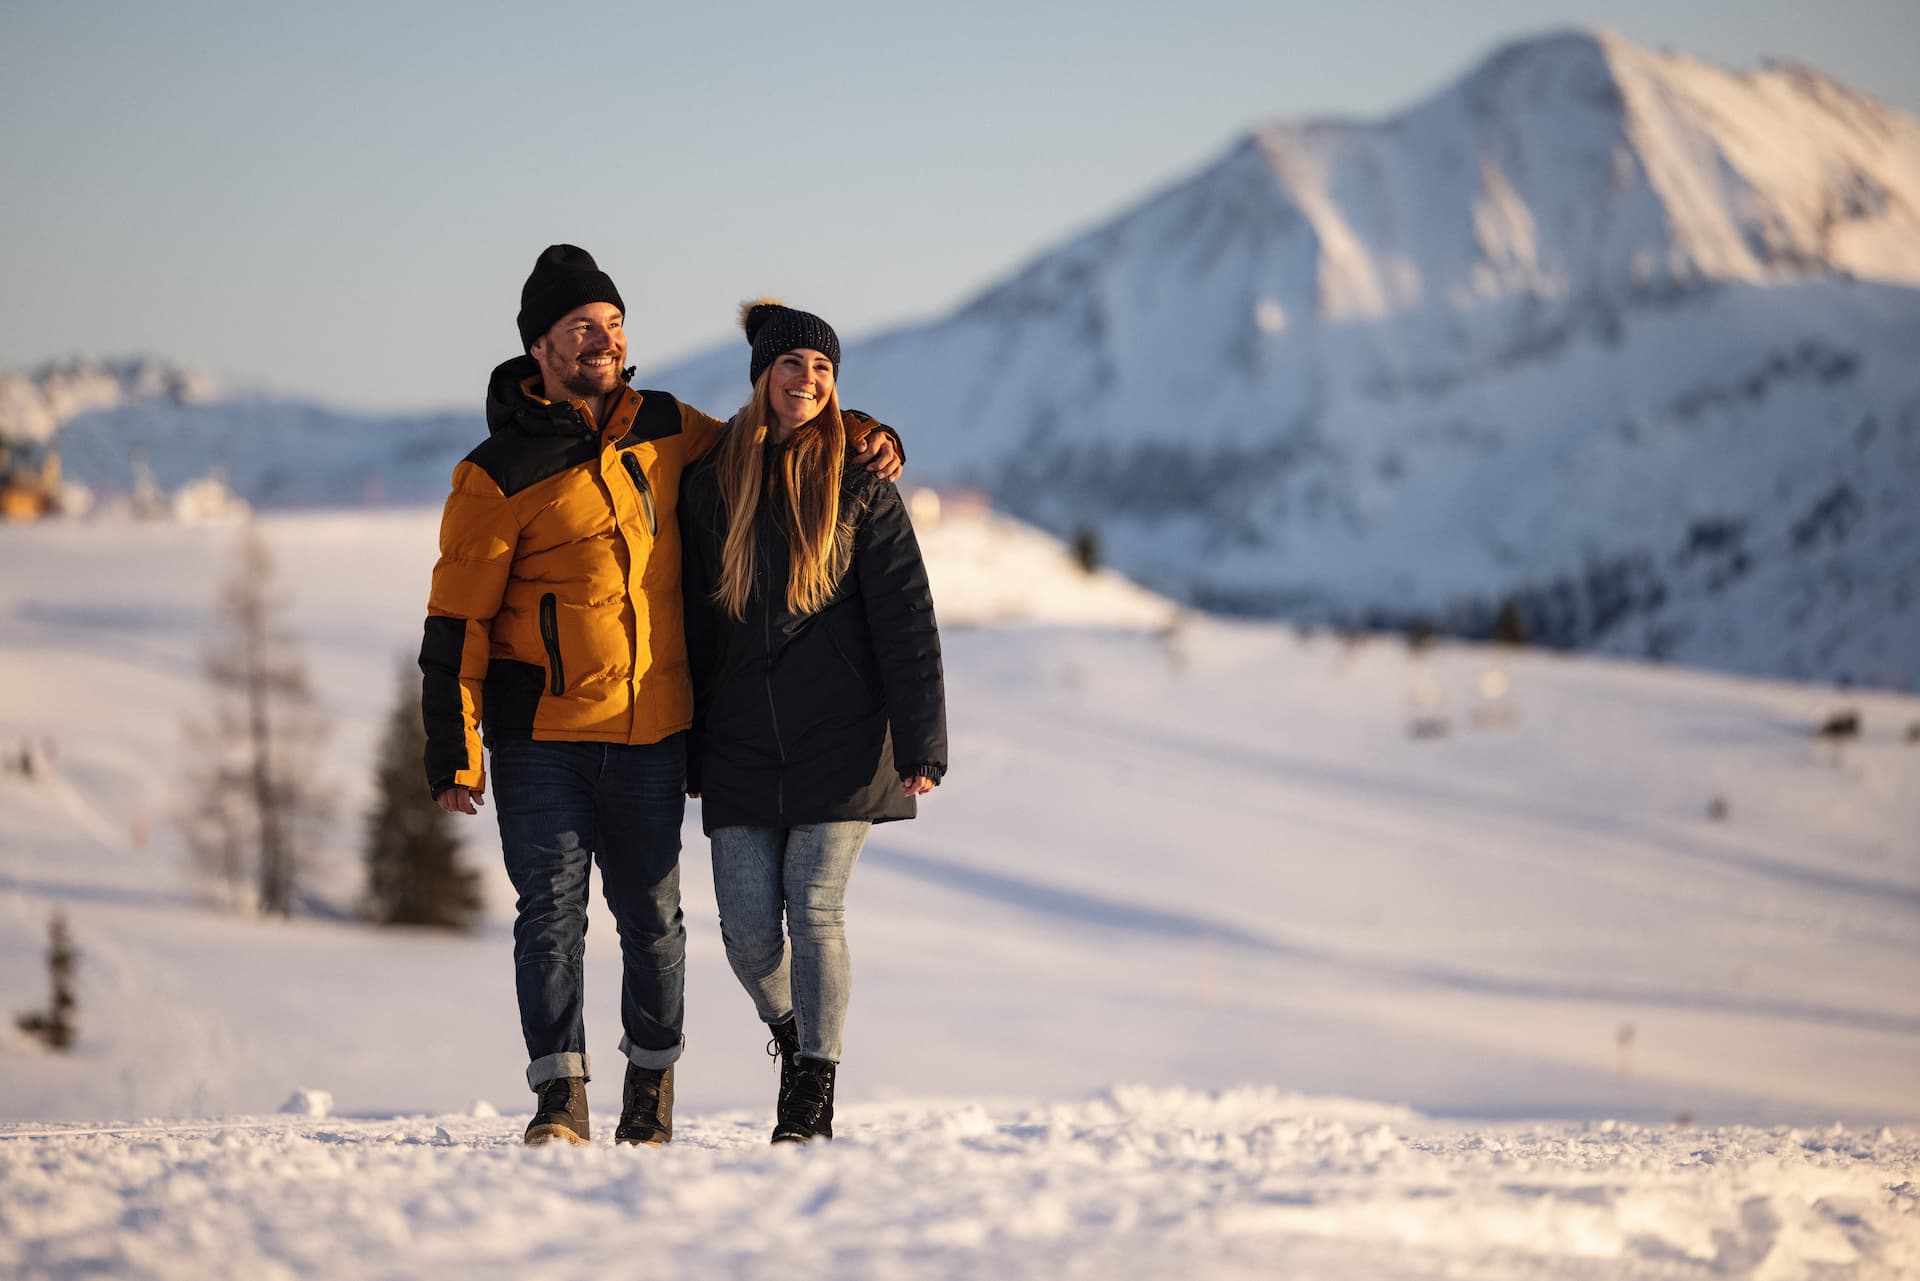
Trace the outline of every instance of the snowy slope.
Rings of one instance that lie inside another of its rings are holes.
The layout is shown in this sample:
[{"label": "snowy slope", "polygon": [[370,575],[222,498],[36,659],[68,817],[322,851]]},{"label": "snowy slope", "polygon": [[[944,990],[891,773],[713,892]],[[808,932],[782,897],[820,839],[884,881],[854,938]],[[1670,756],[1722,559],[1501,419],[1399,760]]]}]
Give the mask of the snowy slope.
[{"label": "snowy slope", "polygon": [[[847,346],[844,394],[908,430],[922,476],[973,484],[1059,533],[1096,526],[1117,565],[1177,595],[1227,609],[1484,632],[1503,599],[1516,598],[1535,633],[1560,643],[1766,673],[1902,684],[1920,680],[1920,519],[1909,496],[1920,480],[1920,195],[1920,124],[1800,66],[1736,73],[1599,34],[1569,32],[1502,48],[1456,84],[1388,121],[1281,124],[1254,132],[1206,168],[1023,267],[949,316]],[[703,403],[739,399],[742,357],[732,348],[642,377]]]},{"label": "snowy slope", "polygon": [[[1896,1276],[1915,1265],[1920,1053],[1920,749],[1904,741],[1920,699],[1863,695],[1863,740],[1832,751],[1807,732],[1840,699],[1828,691],[1576,659],[1296,635],[1283,626],[1186,618],[1111,577],[1086,581],[1054,542],[953,505],[922,527],[946,638],[956,768],[917,821],[877,832],[854,883],[849,917],[857,981],[842,1082],[847,1138],[821,1154],[762,1149],[772,1076],[750,1008],[724,967],[697,821],[688,824],[689,1048],[678,1075],[683,1138],[660,1154],[604,1146],[618,1097],[615,938],[600,908],[589,941],[589,1032],[600,1147],[528,1154],[507,926],[511,905],[489,819],[465,828],[492,901],[486,930],[471,939],[369,931],[345,921],[256,922],[210,913],[189,892],[167,815],[180,767],[178,718],[196,703],[195,648],[233,535],[219,528],[91,522],[0,528],[0,744],[51,743],[53,769],[0,777],[0,983],[11,1013],[41,999],[45,921],[63,906],[82,952],[79,1053],[57,1059],[0,1029],[0,1267],[28,1276],[495,1276],[529,1267],[582,1278],[671,1246],[662,1275],[769,1275],[805,1263],[845,1276],[1271,1275],[1277,1260],[1325,1276]],[[419,626],[435,513],[278,515],[264,522],[334,730],[327,757],[340,805],[318,887],[349,902],[371,742]],[[342,1119],[258,1118],[302,1088],[329,1091]],[[1446,720],[1445,738],[1411,738],[1414,718]]]}]

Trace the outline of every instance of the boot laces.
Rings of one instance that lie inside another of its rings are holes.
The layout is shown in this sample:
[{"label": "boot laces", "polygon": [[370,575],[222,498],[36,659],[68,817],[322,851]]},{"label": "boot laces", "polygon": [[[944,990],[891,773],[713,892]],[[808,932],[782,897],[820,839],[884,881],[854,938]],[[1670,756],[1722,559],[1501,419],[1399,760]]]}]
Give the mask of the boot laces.
[{"label": "boot laces", "polygon": [[802,1119],[810,1127],[817,1124],[826,1105],[831,1087],[828,1078],[823,1074],[808,1072],[799,1072],[791,1085],[788,1102],[797,1119]]}]

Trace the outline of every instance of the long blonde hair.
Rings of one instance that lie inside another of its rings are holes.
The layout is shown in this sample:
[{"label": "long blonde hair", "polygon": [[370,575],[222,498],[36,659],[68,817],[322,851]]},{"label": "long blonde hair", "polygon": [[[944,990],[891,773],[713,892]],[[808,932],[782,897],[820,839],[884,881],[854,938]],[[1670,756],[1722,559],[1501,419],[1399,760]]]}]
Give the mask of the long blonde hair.
[{"label": "long blonde hair", "polygon": [[[775,483],[780,486],[779,515],[791,548],[785,605],[798,615],[816,612],[828,602],[851,561],[852,529],[842,519],[840,496],[847,436],[835,388],[814,418],[794,431],[781,454]],[[772,421],[769,368],[756,379],[749,401],[730,421],[715,449],[718,487],[727,522],[714,601],[734,620],[743,618],[755,574],[754,522],[763,497],[764,451]]]}]

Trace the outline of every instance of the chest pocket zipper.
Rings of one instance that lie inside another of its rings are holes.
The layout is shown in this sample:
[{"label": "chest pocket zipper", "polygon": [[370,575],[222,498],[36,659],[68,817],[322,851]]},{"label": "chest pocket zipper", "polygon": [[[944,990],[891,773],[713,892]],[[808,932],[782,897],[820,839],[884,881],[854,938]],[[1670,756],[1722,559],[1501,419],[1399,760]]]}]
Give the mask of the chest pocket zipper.
[{"label": "chest pocket zipper", "polygon": [[631,452],[623,451],[620,455],[621,461],[636,487],[649,536],[657,536],[658,522],[653,492],[636,457]]},{"label": "chest pocket zipper", "polygon": [[557,618],[557,596],[553,593],[546,593],[539,600],[539,628],[550,664],[550,691],[553,696],[564,694],[565,684],[559,641]]}]

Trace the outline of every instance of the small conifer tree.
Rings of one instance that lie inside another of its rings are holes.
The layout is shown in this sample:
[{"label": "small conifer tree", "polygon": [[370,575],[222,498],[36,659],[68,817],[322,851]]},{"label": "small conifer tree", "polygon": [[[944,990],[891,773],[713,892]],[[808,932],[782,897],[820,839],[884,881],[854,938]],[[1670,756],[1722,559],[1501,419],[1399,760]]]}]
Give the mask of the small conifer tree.
[{"label": "small conifer tree", "polygon": [[1092,575],[1100,568],[1101,560],[1100,542],[1097,530],[1092,526],[1081,526],[1075,532],[1072,543],[1072,555],[1083,572]]},{"label": "small conifer tree", "polygon": [[64,1053],[71,1049],[77,1034],[74,1018],[76,1004],[73,983],[79,955],[73,945],[64,914],[56,911],[50,923],[47,959],[50,981],[50,997],[47,1009],[21,1014],[15,1022],[23,1032],[40,1040],[52,1050]]},{"label": "small conifer tree", "polygon": [[1516,647],[1525,647],[1531,643],[1531,633],[1517,600],[1509,596],[1502,602],[1494,624],[1492,639],[1498,644]]},{"label": "small conifer tree", "polygon": [[402,669],[400,687],[376,761],[375,801],[367,816],[365,847],[366,916],[379,925],[413,925],[465,930],[472,928],[482,905],[478,873],[463,865],[452,817],[437,805],[427,790],[420,769],[426,746],[418,673],[410,663]]}]

